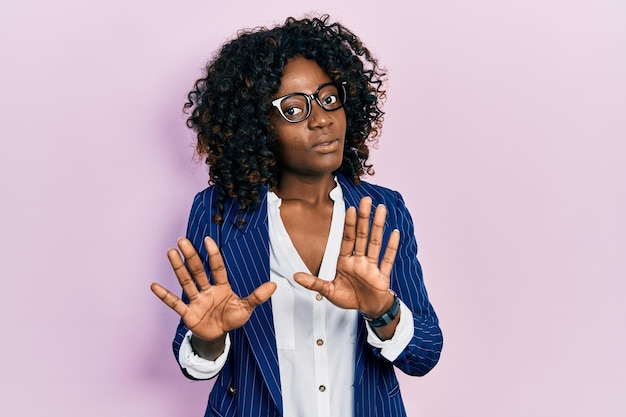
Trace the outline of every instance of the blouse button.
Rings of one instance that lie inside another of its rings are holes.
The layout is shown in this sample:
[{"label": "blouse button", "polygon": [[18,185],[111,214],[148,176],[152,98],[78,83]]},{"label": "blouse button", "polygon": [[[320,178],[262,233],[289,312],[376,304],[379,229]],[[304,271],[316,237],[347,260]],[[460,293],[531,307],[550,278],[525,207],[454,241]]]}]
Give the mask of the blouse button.
[{"label": "blouse button", "polygon": [[315,297],[317,301],[321,301],[323,298],[323,296],[319,293],[317,293]]},{"label": "blouse button", "polygon": [[316,343],[318,346],[322,346],[324,343],[325,342],[321,339],[317,339]]},{"label": "blouse button", "polygon": [[320,384],[319,389],[320,392],[324,392],[326,389],[327,388],[323,385],[321,385]]}]

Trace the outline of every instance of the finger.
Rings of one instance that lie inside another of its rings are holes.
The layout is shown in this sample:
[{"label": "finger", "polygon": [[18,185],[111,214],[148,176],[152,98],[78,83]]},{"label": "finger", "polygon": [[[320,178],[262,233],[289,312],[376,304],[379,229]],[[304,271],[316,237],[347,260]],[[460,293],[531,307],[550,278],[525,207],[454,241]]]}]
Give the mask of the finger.
[{"label": "finger", "polygon": [[186,268],[191,274],[195,283],[200,290],[206,290],[210,286],[206,272],[202,261],[191,241],[185,238],[180,238],[178,241],[178,245],[186,261]]},{"label": "finger", "polygon": [[188,309],[187,305],[178,297],[160,285],[156,283],[152,283],[151,288],[152,292],[168,306],[176,312],[179,316],[183,317],[187,313]]},{"label": "finger", "polygon": [[370,263],[377,264],[382,246],[382,240],[385,221],[387,212],[385,206],[381,204],[377,206],[375,212],[371,230],[370,233],[369,243],[367,253],[367,258]]},{"label": "finger", "polygon": [[223,259],[220,252],[219,248],[213,239],[206,237],[204,241],[206,246],[209,259],[209,263],[213,277],[214,283],[217,285],[227,284],[228,282],[227,274]]},{"label": "finger", "polygon": [[369,224],[372,202],[371,197],[365,197],[361,199],[357,216],[356,235],[354,247],[354,256],[364,256],[366,252],[370,227]]},{"label": "finger", "polygon": [[355,237],[356,217],[356,209],[350,206],[346,212],[344,223],[344,229],[342,241],[340,249],[340,256],[349,256],[353,254]]},{"label": "finger", "polygon": [[391,234],[388,241],[383,258],[380,265],[380,269],[381,274],[388,277],[390,276],[394,261],[398,250],[400,238],[400,233],[396,228]]},{"label": "finger", "polygon": [[301,285],[306,288],[310,290],[318,292],[324,296],[324,297],[328,298],[332,295],[333,285],[332,281],[326,281],[319,278],[315,276],[302,272],[294,273],[294,280]]},{"label": "finger", "polygon": [[254,291],[243,300],[247,301],[252,309],[268,300],[275,291],[277,287],[275,282],[266,282],[261,285]]},{"label": "finger", "polygon": [[181,286],[191,301],[192,300],[198,297],[198,289],[195,283],[192,279],[186,266],[177,250],[172,248],[167,251],[167,257]]}]

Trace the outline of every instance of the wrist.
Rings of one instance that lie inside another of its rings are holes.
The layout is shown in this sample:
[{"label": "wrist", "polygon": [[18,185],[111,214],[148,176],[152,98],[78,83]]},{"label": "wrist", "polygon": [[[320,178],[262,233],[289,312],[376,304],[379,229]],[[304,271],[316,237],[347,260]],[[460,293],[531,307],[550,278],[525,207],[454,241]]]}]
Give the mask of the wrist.
[{"label": "wrist", "polygon": [[362,311],[361,314],[368,324],[373,328],[385,326],[389,324],[394,321],[400,312],[400,303],[399,299],[395,293],[389,288],[389,292],[392,296],[392,300],[391,304],[389,308],[378,315],[374,316],[365,315]]},{"label": "wrist", "polygon": [[225,345],[226,333],[217,339],[211,340],[204,339],[194,334],[192,334],[190,338],[190,345],[194,354],[198,355],[202,358],[210,360],[214,360],[224,352]]}]

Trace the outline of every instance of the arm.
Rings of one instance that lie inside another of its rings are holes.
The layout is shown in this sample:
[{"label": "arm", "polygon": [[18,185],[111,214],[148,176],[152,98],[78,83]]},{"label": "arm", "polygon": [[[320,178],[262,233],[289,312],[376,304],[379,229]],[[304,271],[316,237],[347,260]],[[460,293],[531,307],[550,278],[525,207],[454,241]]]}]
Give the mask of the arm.
[{"label": "arm", "polygon": [[[369,196],[361,200],[358,212],[352,206],[347,210],[343,238],[334,280],[326,281],[307,273],[299,272],[294,275],[295,281],[307,288],[320,293],[336,306],[347,309],[357,309],[365,316],[372,318],[380,317],[393,304],[393,297],[388,290],[394,290],[404,305],[398,317],[383,327],[367,330],[380,342],[393,347],[382,354],[383,345],[371,342],[374,354],[382,359],[389,358],[403,371],[411,375],[425,375],[437,362],[441,351],[442,337],[437,318],[427,296],[422,277],[421,268],[416,256],[417,246],[413,233],[413,224],[400,194],[386,194],[396,196],[395,200],[387,199],[377,206],[371,228],[369,224],[372,202]],[[386,205],[391,207],[388,218]],[[385,223],[385,218],[389,220],[389,228]],[[385,249],[381,257],[381,248]]]},{"label": "arm", "polygon": [[[210,283],[214,282],[210,269],[206,261],[208,257],[206,249],[202,243],[202,237],[208,236],[219,242],[219,228],[211,222],[212,214],[211,203],[217,190],[213,186],[198,193],[195,197],[190,212],[186,233],[186,237],[197,251],[199,257],[202,261]],[[191,379],[200,379],[191,375],[180,362],[183,356],[189,358],[188,362],[192,362],[193,358],[194,349],[191,343],[191,338],[187,337],[189,330],[181,318],[177,327],[175,336],[172,345],[174,355],[178,362],[184,375]],[[189,303],[189,299],[183,290],[181,299],[185,304]]]},{"label": "arm", "polygon": [[[220,230],[218,226],[206,222],[210,218],[204,208],[203,192],[197,196],[192,208],[187,235],[192,239],[179,239],[178,246],[180,251],[171,248],[168,252],[168,258],[183,290],[182,300],[158,284],[153,283],[151,287],[154,294],[177,313],[181,318],[173,344],[174,352],[185,375],[195,380],[199,374],[186,371],[181,351],[186,358],[193,352],[192,368],[197,364],[201,368],[208,366],[215,369],[206,362],[221,359],[218,371],[211,375],[216,375],[226,359],[226,336],[229,331],[239,328],[246,323],[256,306],[266,301],[275,290],[275,283],[267,282],[261,285],[245,298],[241,298],[234,293],[229,283],[221,253],[217,244],[210,236],[218,236],[210,228]],[[208,374],[200,370],[203,377]]]},{"label": "arm", "polygon": [[[412,313],[413,335],[411,340],[407,346],[392,363],[407,374],[418,376],[425,375],[435,366],[439,359],[443,343],[443,337],[436,314],[429,300],[423,279],[421,266],[417,258],[417,244],[414,233],[414,226],[409,212],[400,194],[396,193],[397,199],[394,206],[389,208],[389,219],[391,226],[400,230],[401,240],[391,274],[391,287]],[[374,353],[380,357],[380,349],[374,348]]]}]

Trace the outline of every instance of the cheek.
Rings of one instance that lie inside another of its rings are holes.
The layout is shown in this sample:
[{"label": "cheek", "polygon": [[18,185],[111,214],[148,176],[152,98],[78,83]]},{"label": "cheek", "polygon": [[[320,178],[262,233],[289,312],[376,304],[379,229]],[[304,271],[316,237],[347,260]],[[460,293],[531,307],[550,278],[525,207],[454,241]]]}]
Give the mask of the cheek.
[{"label": "cheek", "polygon": [[306,127],[299,124],[292,124],[286,125],[276,126],[274,132],[278,146],[282,150],[289,149],[297,148],[301,146],[303,141],[301,138],[305,137],[306,133]]},{"label": "cheek", "polygon": [[289,156],[293,153],[297,145],[285,132],[276,132],[276,139],[275,152],[277,159],[284,161],[292,158]]}]

